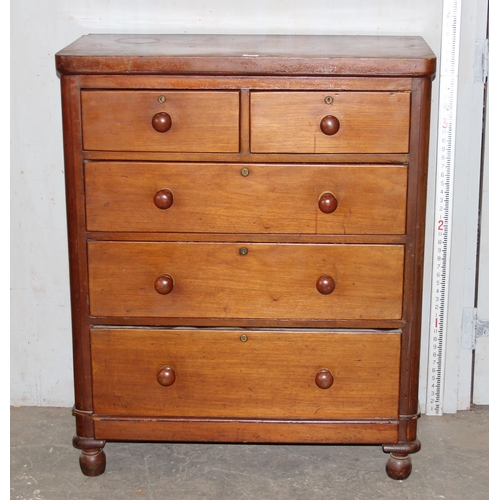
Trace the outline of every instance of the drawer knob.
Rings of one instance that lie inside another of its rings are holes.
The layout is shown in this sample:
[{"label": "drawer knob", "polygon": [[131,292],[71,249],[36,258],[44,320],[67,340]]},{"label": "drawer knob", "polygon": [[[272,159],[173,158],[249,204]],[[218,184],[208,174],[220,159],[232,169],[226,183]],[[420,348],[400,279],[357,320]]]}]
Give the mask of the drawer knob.
[{"label": "drawer knob", "polygon": [[337,133],[340,127],[340,122],[336,117],[331,115],[327,115],[321,120],[320,124],[320,128],[322,132],[326,135],[333,135]]},{"label": "drawer knob", "polygon": [[162,366],[158,372],[157,377],[158,383],[163,386],[167,387],[172,385],[175,381],[176,376],[174,370],[171,366],[165,365],[163,366]]},{"label": "drawer knob", "polygon": [[338,202],[336,198],[333,194],[328,192],[321,195],[321,196],[318,202],[318,206],[321,211],[326,214],[332,213],[336,210],[338,206]]},{"label": "drawer knob", "polygon": [[167,209],[171,207],[173,203],[173,195],[171,191],[167,189],[162,189],[157,192],[154,197],[154,203],[156,207],[163,210]]},{"label": "drawer knob", "polygon": [[316,285],[317,290],[322,294],[325,295],[331,294],[335,289],[336,284],[334,280],[330,275],[324,274],[318,278]]},{"label": "drawer knob", "polygon": [[154,285],[155,289],[159,294],[166,295],[172,291],[174,286],[174,282],[173,278],[169,275],[166,274],[161,276],[156,279]]},{"label": "drawer knob", "polygon": [[161,112],[154,115],[152,119],[152,125],[154,129],[158,132],[163,133],[167,132],[171,128],[172,120],[169,114],[165,112]]},{"label": "drawer knob", "polygon": [[315,382],[318,388],[322,389],[326,389],[330,388],[333,384],[334,380],[332,373],[328,369],[324,368],[318,371],[315,378]]}]

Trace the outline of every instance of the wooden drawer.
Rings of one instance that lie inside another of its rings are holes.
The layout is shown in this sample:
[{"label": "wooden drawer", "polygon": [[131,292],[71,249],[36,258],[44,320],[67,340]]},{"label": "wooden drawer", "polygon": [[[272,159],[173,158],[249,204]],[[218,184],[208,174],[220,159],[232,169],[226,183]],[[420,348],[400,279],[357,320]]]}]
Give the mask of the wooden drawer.
[{"label": "wooden drawer", "polygon": [[[83,90],[81,94],[83,130],[83,148],[87,150],[120,151],[184,152],[239,152],[239,92],[235,91],[105,91]],[[171,124],[169,131],[157,131],[153,126],[155,121],[157,128],[168,127],[168,114]],[[159,102],[162,97],[166,102]]]},{"label": "wooden drawer", "polygon": [[91,333],[91,345],[94,413],[100,414],[162,417],[216,417],[330,419],[355,418],[393,418],[398,416],[400,333],[352,332],[348,333],[328,332],[281,331],[215,330],[93,329]]},{"label": "wooden drawer", "polygon": [[324,245],[288,244],[117,242],[94,242],[88,242],[90,310],[92,316],[183,318],[280,318],[308,320],[313,319],[401,319],[402,302],[404,247],[399,245]]},{"label": "wooden drawer", "polygon": [[350,234],[404,234],[406,215],[407,166],[371,165],[333,166],[207,164],[163,163],[87,162],[85,166],[86,218],[87,229],[92,231],[171,232],[257,233]]},{"label": "wooden drawer", "polygon": [[[251,92],[251,151],[255,153],[408,153],[409,139],[410,92],[289,92],[278,91],[274,92]],[[333,122],[323,121],[324,117],[334,117]],[[328,135],[322,131],[322,123],[325,131],[334,135]],[[331,105],[324,101],[332,98]]]}]

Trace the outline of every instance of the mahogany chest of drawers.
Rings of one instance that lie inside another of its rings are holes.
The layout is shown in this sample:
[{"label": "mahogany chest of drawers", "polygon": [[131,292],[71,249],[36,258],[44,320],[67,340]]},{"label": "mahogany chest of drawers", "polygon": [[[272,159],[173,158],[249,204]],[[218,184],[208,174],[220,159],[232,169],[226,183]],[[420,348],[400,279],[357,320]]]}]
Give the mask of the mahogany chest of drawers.
[{"label": "mahogany chest of drawers", "polygon": [[106,440],[153,441],[380,444],[389,455],[386,471],[399,480],[411,474],[410,454],[421,448],[416,434],[423,247],[431,81],[435,70],[435,57],[420,37],[137,35],[88,35],[55,55],[62,93],[74,355],[76,438],[82,472],[90,477],[104,473]]}]

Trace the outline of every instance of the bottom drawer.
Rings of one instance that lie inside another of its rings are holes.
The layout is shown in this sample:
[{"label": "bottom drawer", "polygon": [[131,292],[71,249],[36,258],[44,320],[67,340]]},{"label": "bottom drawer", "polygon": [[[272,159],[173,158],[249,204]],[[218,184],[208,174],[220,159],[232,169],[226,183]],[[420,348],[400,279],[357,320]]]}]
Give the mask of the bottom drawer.
[{"label": "bottom drawer", "polygon": [[245,330],[97,328],[91,330],[91,340],[94,414],[162,417],[208,417],[330,419],[393,418],[398,416],[400,331],[383,332],[363,331]]}]

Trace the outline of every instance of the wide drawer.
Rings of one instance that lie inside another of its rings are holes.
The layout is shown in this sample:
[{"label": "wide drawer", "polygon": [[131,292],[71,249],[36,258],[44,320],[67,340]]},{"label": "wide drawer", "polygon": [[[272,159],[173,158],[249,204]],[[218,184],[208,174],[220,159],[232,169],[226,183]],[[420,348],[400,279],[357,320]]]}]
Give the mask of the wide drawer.
[{"label": "wide drawer", "polygon": [[215,417],[332,419],[353,418],[393,418],[398,416],[400,333],[354,332],[349,333],[289,331],[255,331],[119,329],[92,329],[91,335],[94,414],[169,417]]},{"label": "wide drawer", "polygon": [[92,242],[88,242],[90,313],[94,316],[181,318],[230,318],[315,319],[401,319],[402,301],[404,248],[400,245],[337,245],[237,243]]},{"label": "wide drawer", "polygon": [[408,153],[409,142],[410,93],[406,92],[277,92],[251,92],[251,152],[258,153]]},{"label": "wide drawer", "polygon": [[82,110],[83,148],[87,150],[118,151],[196,152],[239,152],[239,93],[235,91],[103,91],[87,90],[81,92]]},{"label": "wide drawer", "polygon": [[161,163],[87,162],[85,166],[86,219],[87,229],[93,231],[255,233],[360,234],[405,234],[407,178],[407,167],[395,165],[258,165]]}]

